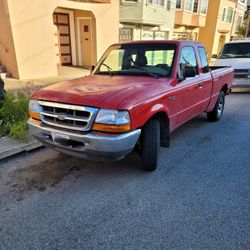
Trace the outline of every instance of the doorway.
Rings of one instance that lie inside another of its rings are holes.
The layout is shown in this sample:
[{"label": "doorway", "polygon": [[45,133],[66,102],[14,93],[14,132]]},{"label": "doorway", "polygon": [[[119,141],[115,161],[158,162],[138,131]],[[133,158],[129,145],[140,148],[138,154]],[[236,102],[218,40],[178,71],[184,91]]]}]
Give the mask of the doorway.
[{"label": "doorway", "polygon": [[218,47],[217,54],[219,54],[220,53],[223,46],[225,42],[226,38],[226,36],[224,35],[220,35]]},{"label": "doorway", "polygon": [[80,47],[79,54],[79,59],[80,65],[89,67],[90,66],[93,64],[93,43],[92,36],[93,36],[92,32],[92,27],[91,18],[85,17],[84,18],[80,18],[78,23],[79,25],[79,49]]}]

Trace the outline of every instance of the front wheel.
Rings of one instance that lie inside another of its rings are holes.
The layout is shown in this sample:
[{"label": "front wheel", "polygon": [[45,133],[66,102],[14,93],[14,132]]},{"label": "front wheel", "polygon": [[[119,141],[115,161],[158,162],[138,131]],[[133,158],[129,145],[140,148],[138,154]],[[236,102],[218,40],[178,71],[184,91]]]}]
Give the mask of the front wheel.
[{"label": "front wheel", "polygon": [[150,119],[145,125],[142,132],[142,143],[141,147],[142,153],[142,159],[143,169],[149,171],[154,171],[157,167],[158,162],[158,158],[160,143],[160,125],[158,120],[156,119]]},{"label": "front wheel", "polygon": [[222,90],[219,95],[216,103],[214,109],[210,112],[207,113],[207,117],[209,121],[217,121],[221,119],[223,113],[225,102],[225,94]]}]

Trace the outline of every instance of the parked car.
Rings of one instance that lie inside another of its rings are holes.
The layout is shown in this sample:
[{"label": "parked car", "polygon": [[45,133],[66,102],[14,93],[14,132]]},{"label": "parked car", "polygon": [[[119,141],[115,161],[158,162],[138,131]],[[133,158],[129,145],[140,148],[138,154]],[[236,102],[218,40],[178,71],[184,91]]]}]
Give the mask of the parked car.
[{"label": "parked car", "polygon": [[214,61],[214,66],[231,66],[234,70],[235,74],[234,75],[233,87],[250,87],[250,41],[249,39],[247,40],[242,40],[232,41],[224,44],[224,45],[221,52],[218,57],[217,56],[218,55],[213,55],[213,56],[218,58]]},{"label": "parked car", "polygon": [[155,170],[157,166],[159,147],[168,147],[170,142],[170,133],[186,122],[206,111],[209,121],[218,121],[222,117],[225,101],[225,96],[230,93],[233,77],[233,69],[229,67],[219,68],[209,68],[205,49],[201,43],[189,41],[136,41],[134,42],[114,44],[103,55],[90,76],[59,83],[45,88],[33,94],[30,104],[30,118],[28,123],[33,136],[47,146],[63,153],[88,159],[103,160],[121,160],[137,146],[141,154],[142,165],[145,170]]}]

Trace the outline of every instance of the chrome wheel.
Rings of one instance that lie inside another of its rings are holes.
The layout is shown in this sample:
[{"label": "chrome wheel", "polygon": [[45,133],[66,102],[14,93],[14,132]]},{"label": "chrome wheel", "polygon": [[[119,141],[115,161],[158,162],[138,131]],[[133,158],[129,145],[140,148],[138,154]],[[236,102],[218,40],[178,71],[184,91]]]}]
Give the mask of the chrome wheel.
[{"label": "chrome wheel", "polygon": [[224,105],[224,100],[223,96],[220,96],[220,97],[217,110],[218,116],[222,116],[221,115],[223,111]]}]

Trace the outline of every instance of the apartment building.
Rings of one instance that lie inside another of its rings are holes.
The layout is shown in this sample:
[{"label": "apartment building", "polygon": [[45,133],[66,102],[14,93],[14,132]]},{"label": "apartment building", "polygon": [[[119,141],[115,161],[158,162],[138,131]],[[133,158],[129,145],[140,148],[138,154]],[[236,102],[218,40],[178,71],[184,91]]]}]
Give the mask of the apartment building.
[{"label": "apartment building", "polygon": [[175,0],[120,0],[120,41],[141,40],[155,40],[172,39],[172,32],[174,24],[175,6]]},{"label": "apartment building", "polygon": [[199,32],[200,28],[205,26],[207,15],[208,2],[214,3],[213,2],[215,1],[209,0],[211,1],[205,0],[176,0],[176,10],[174,30],[173,34],[173,38],[179,40],[192,40],[197,41],[199,36]]},{"label": "apartment building", "polygon": [[57,76],[57,68],[58,64],[88,67],[96,63],[104,51],[111,43],[118,42],[119,36],[119,0],[11,0],[0,0],[0,59],[1,63],[13,77],[20,79],[29,79],[53,76]]},{"label": "apartment building", "polygon": [[199,41],[204,43],[207,50],[208,56],[210,60],[212,55],[213,54],[218,54],[221,50],[225,42],[230,41],[232,28],[233,28],[233,22],[235,10],[236,8],[237,0],[220,0],[212,1],[210,0],[208,5],[207,16],[205,27],[201,28],[199,36]]},{"label": "apartment building", "polygon": [[238,28],[243,24],[245,13],[247,10],[247,0],[237,0],[236,5],[236,7],[234,11],[233,17],[233,21],[231,33],[231,40],[235,40],[236,39],[241,38],[238,33]]}]

